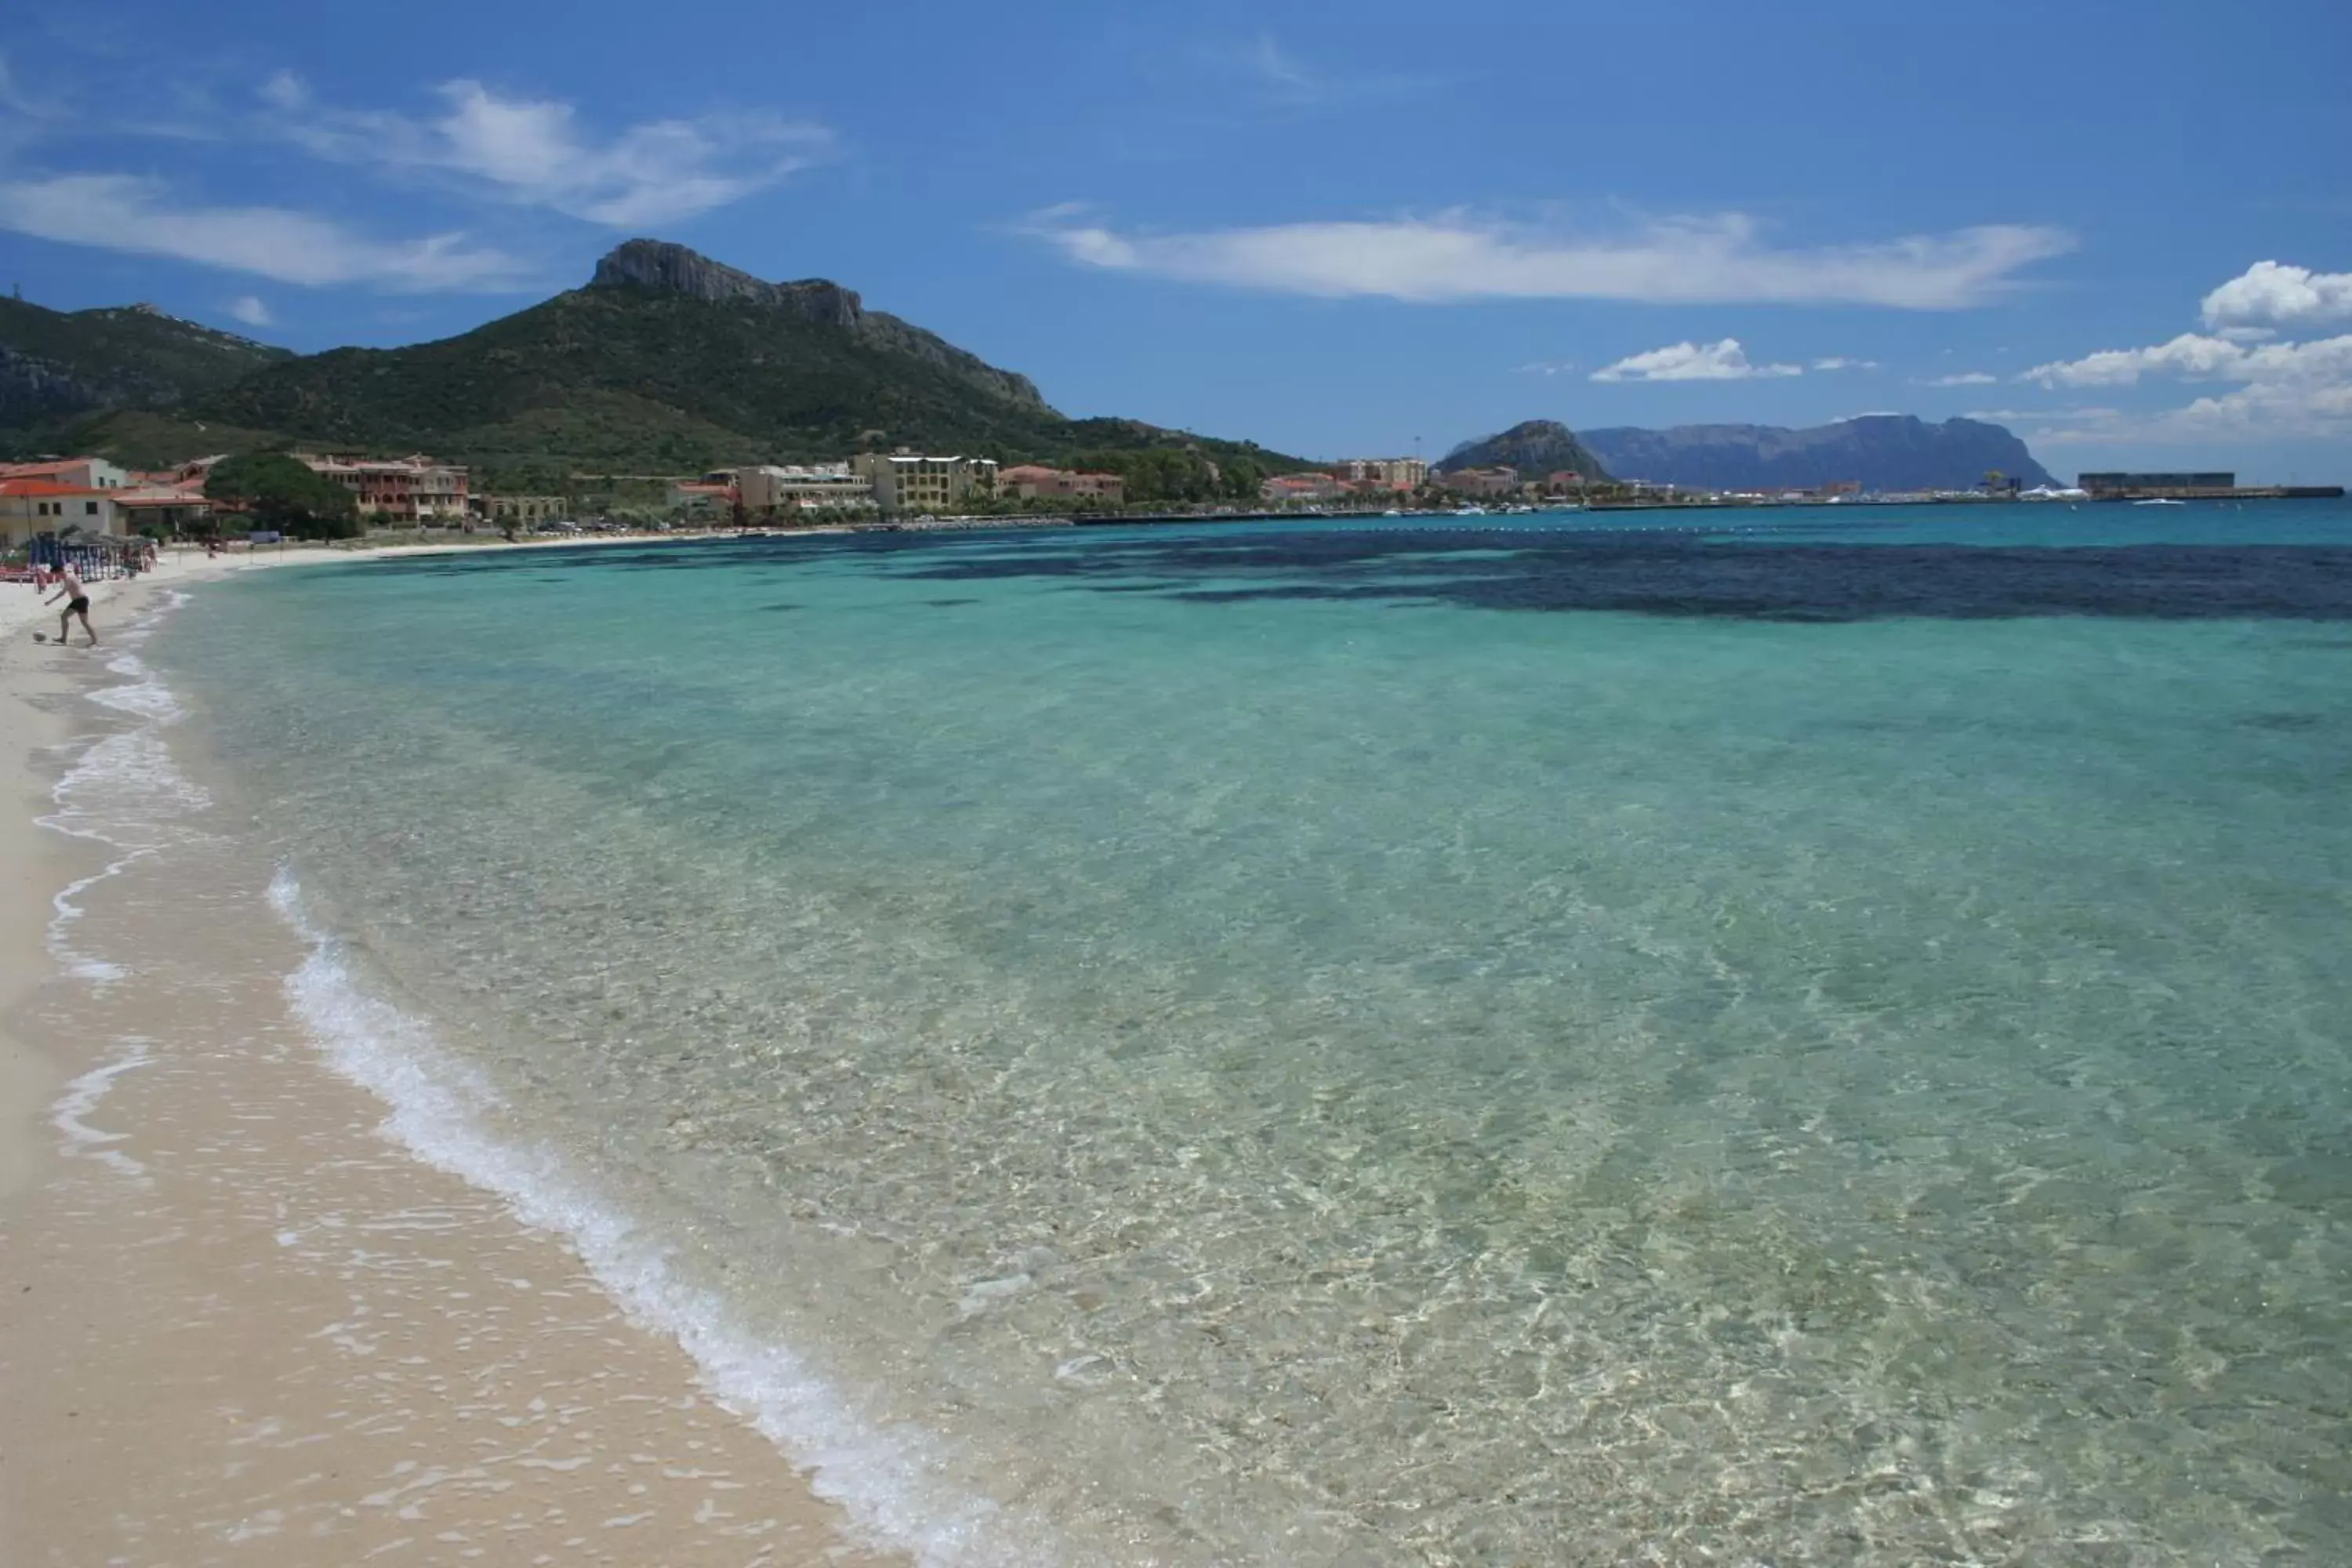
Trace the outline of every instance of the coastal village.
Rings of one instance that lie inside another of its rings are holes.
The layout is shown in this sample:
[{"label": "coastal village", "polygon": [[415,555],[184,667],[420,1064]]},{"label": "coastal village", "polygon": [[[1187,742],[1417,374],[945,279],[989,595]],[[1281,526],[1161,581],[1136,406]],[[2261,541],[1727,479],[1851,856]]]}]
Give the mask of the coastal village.
[{"label": "coastal village", "polygon": [[[645,497],[613,521],[640,527],[765,527],[1065,518],[1117,519],[1129,513],[1121,475],[902,450],[808,465],[763,464],[635,480]],[[1437,471],[1419,458],[1357,458],[1262,480],[1257,508],[1194,509],[1205,515],[1284,515],[1582,506],[1792,505],[1877,502],[2210,499],[2289,494],[2281,489],[2241,489],[2233,474],[2085,474],[2079,486],[2024,488],[1993,472],[1975,490],[1867,493],[1857,480],[1790,490],[1719,492],[1641,480],[1595,479],[1571,469],[1529,476],[1506,465]],[[154,472],[128,468],[97,456],[0,465],[0,548],[16,551],[38,537],[162,538],[236,531],[235,501],[206,493],[216,455]],[[370,530],[513,533],[570,531],[583,507],[577,495],[476,490],[468,468],[420,454],[399,458],[295,452],[301,464],[351,493],[360,521]],[[2341,494],[2333,487],[2294,493]]]}]

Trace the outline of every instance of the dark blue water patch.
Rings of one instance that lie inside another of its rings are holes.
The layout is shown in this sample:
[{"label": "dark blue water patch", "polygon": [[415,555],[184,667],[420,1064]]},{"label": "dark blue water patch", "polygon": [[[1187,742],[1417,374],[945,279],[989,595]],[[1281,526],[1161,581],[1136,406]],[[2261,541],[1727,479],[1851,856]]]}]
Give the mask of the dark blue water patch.
[{"label": "dark blue water patch", "polygon": [[921,602],[928,607],[943,608],[963,606],[981,603],[976,597],[943,597],[928,599]]},{"label": "dark blue water patch", "polygon": [[2327,715],[2301,711],[2280,711],[2242,715],[2235,721],[2242,727],[2273,731],[2289,732],[2305,731],[2319,728],[2328,721]]},{"label": "dark blue water patch", "polygon": [[1849,622],[1892,617],[1991,618],[2073,616],[2172,619],[2352,619],[2352,549],[2299,546],[2164,546],[2086,548],[1779,544],[1727,544],[1688,538],[1596,534],[1524,536],[1500,557],[1491,533],[1464,542],[1476,552],[1455,559],[1433,552],[1429,533],[1405,538],[1329,532],[1208,541],[1120,541],[1090,549],[1048,549],[908,561],[895,575],[932,582],[1016,577],[1118,578],[1126,593],[1142,577],[1171,597],[1202,605],[1292,600],[1444,603],[1503,611],[1594,611],[1796,622]]},{"label": "dark blue water patch", "polygon": [[776,613],[795,611],[804,608],[803,605],[793,602],[779,602],[756,606],[757,611],[766,613]]},{"label": "dark blue water patch", "polygon": [[[1723,539],[1719,532],[1656,528],[1635,531],[1426,527],[1387,529],[1227,528],[1125,531],[1075,539],[1067,533],[862,534],[660,544],[586,552],[566,563],[578,571],[697,571],[810,562],[861,565],[878,576],[911,583],[1060,580],[1090,592],[1159,595],[1198,605],[1294,600],[1455,605],[1516,611],[1603,611],[1663,616],[1838,623],[1899,617],[1982,619],[2070,616],[2175,620],[2240,619],[2352,621],[2352,546],[2251,543],[2093,546],[1822,543]],[[438,574],[517,569],[512,556],[418,557],[371,563],[366,570]]]}]

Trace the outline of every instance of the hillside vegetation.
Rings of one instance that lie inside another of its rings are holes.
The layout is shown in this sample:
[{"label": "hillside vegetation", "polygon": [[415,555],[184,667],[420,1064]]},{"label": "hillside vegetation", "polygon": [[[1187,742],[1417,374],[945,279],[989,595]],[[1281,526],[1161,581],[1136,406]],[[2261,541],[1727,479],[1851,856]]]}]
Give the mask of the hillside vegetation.
[{"label": "hillside vegetation", "polygon": [[289,352],[172,317],[145,305],[62,312],[21,300],[0,298],[0,438],[41,428],[58,428],[75,416],[98,409],[172,407],[193,396],[236,381],[260,368],[294,357]]},{"label": "hillside vegetation", "polygon": [[920,328],[865,308],[856,293],[824,281],[768,284],[677,247],[635,240],[605,258],[592,283],[451,339],[393,350],[344,349],[278,364],[194,400],[183,412],[190,419],[341,447],[427,451],[496,470],[539,471],[577,467],[675,473],[756,461],[804,461],[898,447],[1061,462],[1091,453],[1124,472],[1140,451],[1191,448],[1220,468],[1246,460],[1269,472],[1301,466],[1297,459],[1126,420],[1069,420],[1048,405],[1027,378],[992,366]]}]

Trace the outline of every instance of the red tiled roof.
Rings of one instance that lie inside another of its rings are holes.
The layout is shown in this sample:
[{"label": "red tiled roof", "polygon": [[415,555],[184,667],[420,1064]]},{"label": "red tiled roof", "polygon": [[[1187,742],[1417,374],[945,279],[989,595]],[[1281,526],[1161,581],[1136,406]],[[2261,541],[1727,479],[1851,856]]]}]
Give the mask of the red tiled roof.
[{"label": "red tiled roof", "polygon": [[69,485],[26,478],[11,479],[0,476],[0,495],[16,496],[35,496],[47,498],[65,496],[104,496],[110,492],[87,487]]}]

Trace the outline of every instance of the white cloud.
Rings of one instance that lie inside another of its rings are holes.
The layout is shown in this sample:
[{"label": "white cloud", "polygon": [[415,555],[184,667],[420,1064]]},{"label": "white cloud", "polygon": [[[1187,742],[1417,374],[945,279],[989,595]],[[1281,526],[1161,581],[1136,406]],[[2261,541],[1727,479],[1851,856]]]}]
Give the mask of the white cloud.
[{"label": "white cloud", "polygon": [[2302,267],[2266,260],[2254,263],[2243,273],[2214,289],[2202,300],[2202,318],[2209,329],[2289,327],[2352,318],[2352,273],[2322,274]]},{"label": "white cloud", "polygon": [[1590,380],[1601,383],[1739,380],[1801,375],[1801,366],[1788,363],[1751,364],[1738,340],[1727,338],[1707,346],[1686,342],[1628,357],[1593,373]]},{"label": "white cloud", "polygon": [[1874,370],[1879,368],[1878,362],[1863,359],[1837,356],[1815,359],[1811,368],[1817,372],[1834,372],[1847,370]]},{"label": "white cloud", "polygon": [[0,228],[58,242],[180,259],[306,286],[362,282],[411,290],[496,290],[526,281],[527,268],[514,258],[470,243],[461,232],[413,240],[379,240],[358,234],[331,220],[283,208],[204,206],[179,201],[161,181],[102,173],[0,183]]},{"label": "white cloud", "polygon": [[300,80],[281,71],[265,85],[261,96],[278,113],[273,130],[319,156],[342,163],[457,176],[500,197],[616,227],[643,227],[677,221],[741,199],[820,161],[830,151],[831,133],[820,126],[768,114],[719,114],[643,121],[604,142],[584,132],[571,103],[502,95],[475,80],[459,79],[438,87],[444,111],[425,120],[392,112],[316,110]]},{"label": "white cloud", "polygon": [[1995,226],[1865,245],[1779,249],[1761,241],[1753,221],[1738,215],[1656,224],[1627,237],[1590,238],[1483,221],[1460,213],[1385,221],[1313,222],[1157,236],[1119,233],[1063,207],[1034,216],[1026,227],[1081,265],[1179,279],[1325,297],[1379,297],[1425,301],[1496,298],[1580,298],[1666,301],[1839,302],[1933,310],[1975,305],[2008,290],[2018,270],[2073,247],[2068,235],[2044,226]]},{"label": "white cloud", "polygon": [[1931,379],[1922,384],[1929,386],[1948,387],[1995,384],[2000,378],[1988,373],[1971,371],[1948,374]]},{"label": "white cloud", "polygon": [[0,55],[0,108],[26,117],[40,117],[45,111],[19,90],[6,58]]},{"label": "white cloud", "polygon": [[1515,367],[1516,374],[1538,374],[1549,377],[1572,372],[1578,368],[1577,361],[1538,361],[1529,363]]},{"label": "white cloud", "polygon": [[2323,378],[2338,374],[2352,375],[2352,335],[2303,342],[2273,342],[2252,345],[2212,336],[2185,333],[2163,344],[2140,349],[2100,351],[2078,360],[2049,363],[2023,373],[2019,379],[2037,382],[2046,387],[2136,384],[2144,375],[2194,380],[2275,381]]},{"label": "white cloud", "polygon": [[247,325],[256,327],[267,327],[274,323],[274,317],[266,303],[257,296],[248,294],[237,298],[228,306],[228,313],[236,320]]},{"label": "white cloud", "polygon": [[2056,409],[1994,409],[1969,411],[1961,416],[1969,419],[1992,423],[2095,421],[2115,419],[2119,416],[2120,411],[2112,407],[2084,406]]},{"label": "white cloud", "polygon": [[2217,396],[2200,397],[2186,406],[2144,414],[2106,411],[2106,416],[2074,425],[2058,425],[2034,433],[2035,441],[2045,445],[2207,445],[2221,440],[2257,442],[2315,438],[2342,440],[2352,434],[2352,381],[2253,384]]},{"label": "white cloud", "polygon": [[1244,58],[1249,68],[1269,85],[1296,95],[1311,97],[1319,94],[1320,82],[1282,50],[1271,35],[1261,35]]},{"label": "white cloud", "polygon": [[2184,407],[2144,415],[2116,413],[2044,437],[2068,442],[2202,441],[2220,437],[2263,439],[2352,436],[2352,334],[2300,342],[2273,342],[2250,346],[2218,338],[2184,334],[2165,344],[2137,350],[2108,351],[2035,368],[2025,376],[2047,386],[2128,385],[2146,376],[2240,383],[2234,390],[2197,399]]},{"label": "white cloud", "polygon": [[281,69],[267,79],[259,90],[265,102],[277,109],[288,111],[298,110],[308,106],[310,97],[306,84],[293,71]]}]

